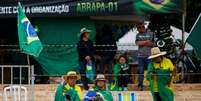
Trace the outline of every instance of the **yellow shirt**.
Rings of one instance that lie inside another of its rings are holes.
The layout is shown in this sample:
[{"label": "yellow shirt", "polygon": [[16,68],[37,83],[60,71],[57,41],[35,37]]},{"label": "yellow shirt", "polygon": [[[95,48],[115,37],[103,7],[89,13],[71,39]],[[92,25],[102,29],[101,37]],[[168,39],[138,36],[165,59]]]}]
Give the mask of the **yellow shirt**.
[{"label": "yellow shirt", "polygon": [[[71,87],[76,90],[81,101],[83,97],[81,87],[77,85],[73,86],[75,87]],[[65,87],[68,89],[72,88],[67,84]]]},{"label": "yellow shirt", "polygon": [[[153,63],[154,65],[154,69],[159,69],[160,68],[164,70],[168,70],[173,71],[174,69],[174,67],[170,59],[163,57],[163,61],[162,59],[161,63]],[[154,92],[158,92],[158,86],[157,81],[157,77],[155,74],[153,77],[153,88]]]}]

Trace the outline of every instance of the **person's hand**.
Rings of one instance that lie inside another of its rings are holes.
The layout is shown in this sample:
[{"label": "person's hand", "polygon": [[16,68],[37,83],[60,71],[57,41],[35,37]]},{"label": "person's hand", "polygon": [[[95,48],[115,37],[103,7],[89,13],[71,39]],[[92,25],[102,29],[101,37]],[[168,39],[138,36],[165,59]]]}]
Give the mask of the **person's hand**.
[{"label": "person's hand", "polygon": [[151,75],[152,79],[156,76],[156,73],[154,72],[152,72],[152,77]]},{"label": "person's hand", "polygon": [[137,41],[136,44],[140,46],[147,46],[148,40],[143,40],[145,41]]},{"label": "person's hand", "polygon": [[88,61],[91,59],[90,56],[86,56],[85,59]]}]

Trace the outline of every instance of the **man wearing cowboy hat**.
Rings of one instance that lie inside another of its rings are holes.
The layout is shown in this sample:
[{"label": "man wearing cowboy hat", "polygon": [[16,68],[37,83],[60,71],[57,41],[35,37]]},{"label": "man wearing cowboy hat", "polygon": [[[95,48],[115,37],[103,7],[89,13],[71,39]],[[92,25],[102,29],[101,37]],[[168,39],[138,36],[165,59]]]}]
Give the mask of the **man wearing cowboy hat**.
[{"label": "man wearing cowboy hat", "polygon": [[61,85],[60,83],[57,87],[54,101],[81,101],[82,97],[82,93],[81,89],[77,84],[76,86],[76,81],[80,79],[80,78],[75,71],[70,71],[66,74],[68,75],[63,76],[63,79],[66,80],[61,83]]},{"label": "man wearing cowboy hat", "polygon": [[93,43],[89,38],[89,33],[92,31],[85,28],[82,28],[80,31],[80,39],[78,43],[77,44],[77,49],[79,57],[80,72],[81,74],[81,80],[83,84],[85,90],[88,90],[89,89],[88,84],[88,78],[87,80],[86,74],[87,66],[86,68],[87,63],[90,63],[92,65],[92,69],[91,69],[94,74],[95,70],[95,64],[94,60],[96,59],[94,59],[95,53],[95,49],[93,45]]},{"label": "man wearing cowboy hat", "polygon": [[[107,91],[106,88],[106,80],[104,75],[102,74],[98,74],[95,81],[94,80],[95,85],[92,90],[91,88],[90,90],[86,95],[83,101],[113,101],[113,98],[111,92]],[[92,95],[94,96],[89,96],[89,93],[93,93],[91,92],[95,92],[96,93]]]},{"label": "man wearing cowboy hat", "polygon": [[151,59],[151,63],[149,63],[148,67],[147,78],[149,82],[150,86],[150,88],[153,98],[154,101],[173,101],[174,99],[174,95],[171,87],[172,81],[172,75],[174,67],[170,59],[169,59],[164,56],[167,53],[165,52],[161,52],[159,48],[157,47],[155,47],[151,49],[151,56],[148,57],[148,59]]}]

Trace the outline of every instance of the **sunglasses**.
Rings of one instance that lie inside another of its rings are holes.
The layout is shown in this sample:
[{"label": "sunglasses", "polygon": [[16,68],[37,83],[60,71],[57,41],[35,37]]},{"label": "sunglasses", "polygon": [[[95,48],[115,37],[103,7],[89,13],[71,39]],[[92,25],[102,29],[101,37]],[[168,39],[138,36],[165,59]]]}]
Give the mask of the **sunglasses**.
[{"label": "sunglasses", "polygon": [[145,28],[145,26],[139,26],[136,28]]}]

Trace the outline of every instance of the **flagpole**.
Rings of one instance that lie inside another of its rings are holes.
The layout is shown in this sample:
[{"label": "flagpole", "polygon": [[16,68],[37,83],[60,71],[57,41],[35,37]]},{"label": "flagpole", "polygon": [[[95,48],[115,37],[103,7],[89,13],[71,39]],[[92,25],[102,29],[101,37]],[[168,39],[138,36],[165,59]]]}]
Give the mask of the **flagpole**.
[{"label": "flagpole", "polygon": [[[27,62],[29,66],[29,78],[32,78],[31,79],[31,89],[32,97],[32,101],[35,101],[35,97],[34,86],[34,81],[35,79],[34,74],[34,69],[32,65],[31,67],[30,58],[28,54],[27,56]],[[30,79],[29,80],[29,86],[30,84]],[[31,69],[31,74],[30,72]]]},{"label": "flagpole", "polygon": [[[179,61],[180,58],[184,55],[184,51],[186,43],[185,36],[185,27],[186,13],[186,9],[187,7],[186,0],[184,0],[184,10],[182,14],[182,36],[181,47],[180,45],[181,52],[178,57],[175,63],[175,65],[177,65]],[[176,74],[177,68],[174,68],[173,73],[174,76],[176,76]]]},{"label": "flagpole", "polygon": [[[186,0],[184,0],[184,10],[182,14],[182,40],[180,48],[181,46],[181,52],[178,57],[175,63],[175,65],[177,65],[181,57],[182,58],[183,58],[185,54],[185,49],[184,51],[185,47],[186,43],[187,43],[185,39],[185,27],[186,13],[187,3],[186,5]],[[177,68],[174,68],[173,75],[174,76],[176,76]],[[184,68],[184,64],[182,64],[183,66]],[[182,70],[183,72],[183,67]]]}]

